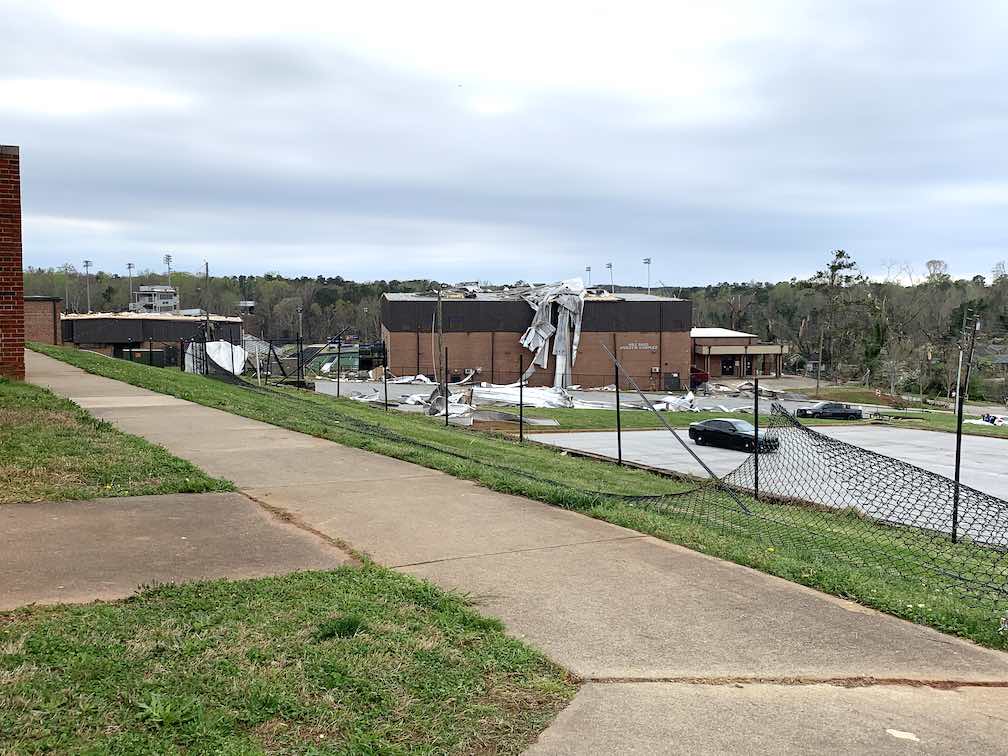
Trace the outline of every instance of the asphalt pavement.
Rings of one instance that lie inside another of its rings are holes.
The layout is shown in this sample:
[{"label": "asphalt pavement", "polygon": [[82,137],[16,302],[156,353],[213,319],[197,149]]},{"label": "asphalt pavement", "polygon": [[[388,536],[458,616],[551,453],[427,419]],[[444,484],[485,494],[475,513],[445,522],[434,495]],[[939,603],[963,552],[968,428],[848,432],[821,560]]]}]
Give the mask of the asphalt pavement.
[{"label": "asphalt pavement", "polygon": [[[954,476],[955,435],[951,433],[870,425],[827,425],[814,427],[814,431],[947,477]],[[966,435],[962,441],[961,483],[1008,501],[1008,439]],[[672,471],[703,475],[703,469],[668,430],[626,432],[622,434],[623,459]],[[604,432],[542,433],[532,436],[539,443],[612,457],[617,455],[616,431]],[[678,434],[719,475],[728,474],[749,457],[745,452],[708,446],[698,447],[688,439],[687,429],[681,429]]]}]

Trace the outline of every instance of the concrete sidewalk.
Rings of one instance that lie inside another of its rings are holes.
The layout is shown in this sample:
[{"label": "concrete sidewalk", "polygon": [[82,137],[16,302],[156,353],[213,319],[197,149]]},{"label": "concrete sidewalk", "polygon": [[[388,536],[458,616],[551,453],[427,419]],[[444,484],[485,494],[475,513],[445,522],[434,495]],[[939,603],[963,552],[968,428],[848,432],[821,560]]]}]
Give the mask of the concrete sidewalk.
[{"label": "concrete sidewalk", "polygon": [[[377,560],[474,596],[483,610],[503,618],[512,633],[527,639],[574,673],[598,684],[588,684],[536,746],[543,753],[669,752],[707,750],[798,751],[818,747],[812,729],[841,750],[903,751],[911,744],[919,750],[971,752],[1002,749],[1008,691],[1002,687],[943,689],[920,687],[921,682],[1008,684],[1008,655],[991,651],[796,585],[580,515],[518,497],[499,494],[430,470],[92,376],[32,352],[28,357],[29,379],[72,399],[125,430],[161,444],[216,476],[228,477],[253,498],[290,515],[294,522],[372,554]],[[846,685],[869,685],[875,677],[903,683],[880,690],[807,684],[829,680]],[[953,741],[933,734],[944,716],[970,738]],[[724,729],[738,727],[747,740],[727,741]],[[885,732],[911,733],[920,743]],[[739,706],[739,685],[750,703]],[[961,706],[965,696],[980,703]]]},{"label": "concrete sidewalk", "polygon": [[0,611],[32,603],[84,602],[129,597],[142,584],[178,582],[212,578],[252,578],[310,569],[332,569],[351,560],[348,555],[307,532],[280,520],[240,493],[124,497],[88,501],[32,502],[0,506]]}]

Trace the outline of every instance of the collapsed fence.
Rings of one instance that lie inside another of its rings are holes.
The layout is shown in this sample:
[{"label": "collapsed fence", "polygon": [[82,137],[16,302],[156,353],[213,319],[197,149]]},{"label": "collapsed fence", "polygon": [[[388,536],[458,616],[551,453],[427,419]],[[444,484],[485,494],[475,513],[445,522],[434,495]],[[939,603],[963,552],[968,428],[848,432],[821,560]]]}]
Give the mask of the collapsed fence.
[{"label": "collapsed fence", "polygon": [[909,464],[826,436],[802,425],[780,405],[773,406],[758,454],[751,454],[729,475],[701,480],[683,475],[687,485],[674,493],[628,493],[573,489],[568,481],[553,479],[542,471],[505,464],[393,430],[383,423],[364,420],[292,391],[238,381],[249,390],[297,401],[308,414],[337,423],[340,430],[411,446],[577,494],[600,503],[609,501],[653,511],[685,525],[694,525],[797,558],[805,564],[847,568],[937,599],[1000,613],[1008,612],[1008,502]]},{"label": "collapsed fence", "polygon": [[[801,554],[812,564],[843,565],[902,581],[936,594],[955,595],[967,603],[1002,611],[1008,608],[1008,502],[966,486],[957,486],[952,480],[898,460],[834,439],[801,424],[780,405],[774,404],[758,456],[754,454],[720,481],[709,480],[684,497],[657,505],[668,514],[721,530],[755,535],[770,547]],[[749,512],[744,512],[723,494],[725,487],[742,497]]]}]

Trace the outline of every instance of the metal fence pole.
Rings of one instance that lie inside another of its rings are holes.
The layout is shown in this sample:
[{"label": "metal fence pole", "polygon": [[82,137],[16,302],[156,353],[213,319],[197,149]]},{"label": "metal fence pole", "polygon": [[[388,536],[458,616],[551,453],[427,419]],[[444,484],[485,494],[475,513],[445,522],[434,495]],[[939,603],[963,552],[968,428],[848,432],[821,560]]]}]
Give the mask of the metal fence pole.
[{"label": "metal fence pole", "polygon": [[449,377],[448,368],[448,348],[444,347],[444,391],[445,413],[445,426],[447,427],[449,423],[448,404],[448,375]]},{"label": "metal fence pole", "polygon": [[337,359],[336,363],[337,377],[337,397],[340,397],[341,387],[341,347],[342,337],[340,337],[337,343]]},{"label": "metal fence pole", "polygon": [[384,354],[383,365],[384,402],[384,408],[387,413],[388,409],[388,384],[389,362],[387,345],[383,341],[383,350]]},{"label": "metal fence pole", "polygon": [[522,444],[524,440],[523,403],[523,390],[524,380],[523,376],[524,370],[524,364],[523,354],[520,353],[519,358],[519,440]]},{"label": "metal fence pole", "polygon": [[[620,402],[619,379],[619,367],[614,362],[614,382],[615,388],[616,410],[617,442],[618,464],[622,466],[621,420]],[[613,347],[614,355],[616,352],[616,336],[614,332],[613,337]]]},{"label": "metal fence pole", "polygon": [[180,338],[179,343],[179,361],[180,371],[185,372],[185,340]]},{"label": "metal fence pole", "polygon": [[955,463],[954,489],[952,515],[952,529],[951,538],[953,543],[957,543],[958,513],[960,494],[960,474],[961,452],[962,430],[965,395],[968,391],[970,376],[970,371],[975,345],[976,333],[979,327],[979,320],[976,319],[973,326],[969,351],[965,372],[965,387],[961,384],[957,384],[957,417]]},{"label": "metal fence pole", "polygon": [[153,339],[149,339],[148,346],[148,366],[153,366]]},{"label": "metal fence pole", "polygon": [[758,377],[754,377],[753,384],[754,382],[754,499],[759,500],[759,458],[760,448],[759,425],[759,390]]}]

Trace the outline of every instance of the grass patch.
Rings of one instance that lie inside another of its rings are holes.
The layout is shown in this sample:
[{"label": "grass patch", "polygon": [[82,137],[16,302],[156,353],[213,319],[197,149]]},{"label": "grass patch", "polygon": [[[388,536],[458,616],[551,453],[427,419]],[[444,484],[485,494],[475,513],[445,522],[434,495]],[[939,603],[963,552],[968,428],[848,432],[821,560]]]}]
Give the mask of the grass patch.
[{"label": "grass patch", "polygon": [[137,437],[121,432],[108,423],[97,419],[73,403],[31,384],[0,379],[0,504],[28,501],[89,499],[103,497],[234,490],[230,483],[212,478],[188,462],[175,457],[162,448]]},{"label": "grass patch", "polygon": [[564,671],[524,644],[505,635],[499,622],[478,615],[460,598],[415,579],[372,564],[265,579],[195,583],[151,588],[127,600],[81,606],[31,607],[0,615],[0,732],[10,753],[296,753],[300,754],[397,753],[519,753],[573,696],[576,687]]},{"label": "grass patch", "polygon": [[[968,604],[944,582],[920,575],[908,580],[886,565],[917,561],[920,554],[935,553],[939,562],[944,557],[933,538],[921,532],[880,526],[852,527],[850,514],[781,505],[761,505],[785,535],[814,533],[822,548],[808,549],[807,537],[790,539],[788,545],[768,552],[764,532],[768,519],[756,517],[699,525],[688,513],[631,506],[608,494],[680,493],[696,484],[604,462],[571,456],[541,444],[520,444],[511,437],[444,427],[442,419],[404,413],[387,412],[354,401],[284,388],[265,394],[199,376],[144,366],[76,351],[40,346],[38,350],[90,371],[248,417],[447,472],[502,492],[516,494],[572,509],[726,559],[754,567],[839,596],[997,648],[1008,648],[1008,635],[998,633],[998,618],[991,609]],[[838,563],[826,546],[841,554],[866,555],[870,562],[856,568]],[[991,553],[973,545],[959,544],[955,560],[973,548],[982,560]],[[360,433],[360,424],[371,429]]]}]

